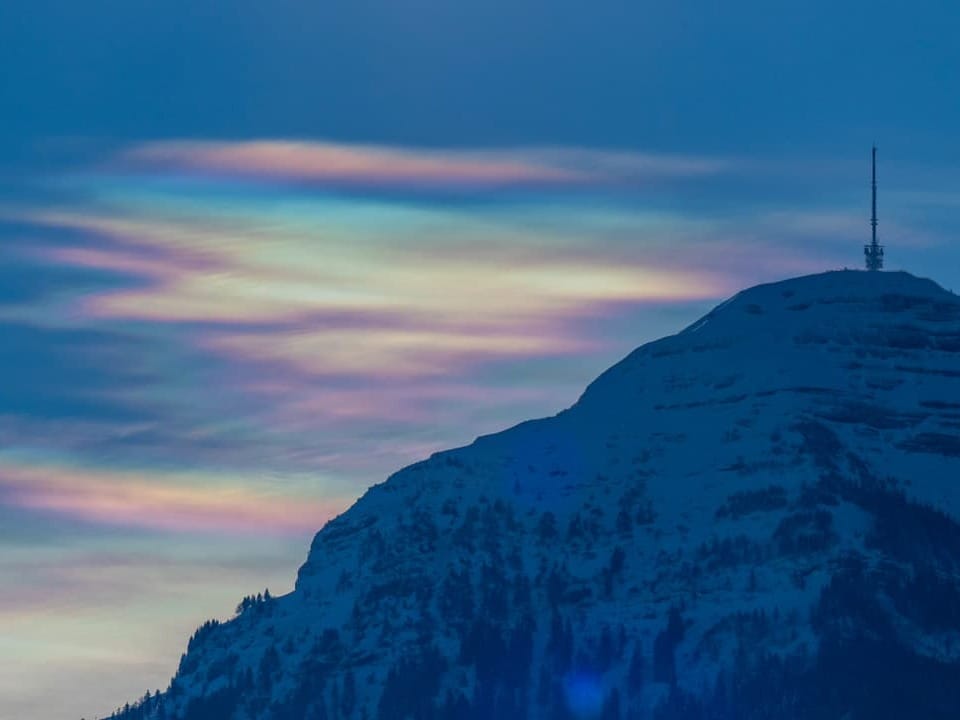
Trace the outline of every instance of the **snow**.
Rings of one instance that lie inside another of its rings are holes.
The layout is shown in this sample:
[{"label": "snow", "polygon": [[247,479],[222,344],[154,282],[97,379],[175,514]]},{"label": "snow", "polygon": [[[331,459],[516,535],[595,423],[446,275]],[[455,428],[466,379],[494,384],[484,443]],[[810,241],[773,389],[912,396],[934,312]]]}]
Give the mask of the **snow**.
[{"label": "snow", "polygon": [[[834,463],[843,474],[864,470],[893,481],[912,498],[960,518],[960,457],[929,438],[958,435],[960,404],[960,299],[931,282],[907,274],[837,271],[755,287],[739,293],[678,334],[641,347],[593,381],[574,406],[552,418],[525,423],[406,468],[368,491],[355,505],[317,534],[292,594],[274,601],[269,615],[240,617],[222,629],[215,643],[197,650],[198,670],[179,680],[184,693],[167,706],[181,709],[190,697],[216,689],[206,671],[232,654],[254,670],[267,647],[291,638],[273,696],[283,698],[308,650],[330,628],[348,637],[353,664],[378,679],[417,637],[415,629],[424,610],[405,583],[437,589],[450,568],[470,568],[475,587],[483,561],[502,563],[512,547],[517,571],[533,579],[546,568],[566,566],[572,586],[595,587],[617,546],[626,549],[625,574],[612,598],[597,597],[569,608],[586,635],[599,634],[602,624],[623,624],[649,650],[671,606],[683,605],[690,625],[677,658],[689,687],[707,684],[735,652],[736,636],[727,631],[732,610],[776,612],[783,622],[766,649],[784,654],[818,643],[808,616],[837,559],[854,550],[868,558],[876,554],[863,543],[870,521],[862,509],[842,500],[830,511],[837,542],[820,554],[776,553],[774,537],[802,494]],[[466,538],[456,535],[471,507],[484,512],[498,503],[511,511],[516,526],[486,537],[481,521]],[[741,537],[761,555],[698,572],[709,565],[699,549]],[[752,499],[771,486],[784,489],[786,503],[725,517],[717,513],[734,495]],[[561,539],[577,514],[587,527],[583,538],[545,543],[538,540],[538,525],[544,512],[553,513]],[[843,451],[827,458],[812,447],[800,424],[826,429]],[[534,594],[541,618],[534,653],[542,655],[551,616],[541,587]],[[629,534],[617,531],[618,510],[627,507],[633,518],[647,506],[656,514],[645,525],[632,522]],[[946,640],[910,627],[921,645],[945,653]],[[455,657],[457,638],[441,627],[437,643]],[[438,529],[433,541],[416,536],[426,517]],[[665,690],[651,682],[643,701],[651,705]],[[371,590],[380,587],[386,594],[371,600]]]}]

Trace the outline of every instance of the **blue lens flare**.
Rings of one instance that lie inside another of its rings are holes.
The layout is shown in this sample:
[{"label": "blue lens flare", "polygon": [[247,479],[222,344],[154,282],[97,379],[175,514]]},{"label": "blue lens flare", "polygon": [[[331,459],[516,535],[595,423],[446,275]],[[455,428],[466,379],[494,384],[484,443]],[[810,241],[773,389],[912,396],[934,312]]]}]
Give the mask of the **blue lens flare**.
[{"label": "blue lens flare", "polygon": [[563,687],[568,709],[578,720],[599,717],[603,706],[603,689],[599,676],[588,672],[573,672],[565,677]]}]

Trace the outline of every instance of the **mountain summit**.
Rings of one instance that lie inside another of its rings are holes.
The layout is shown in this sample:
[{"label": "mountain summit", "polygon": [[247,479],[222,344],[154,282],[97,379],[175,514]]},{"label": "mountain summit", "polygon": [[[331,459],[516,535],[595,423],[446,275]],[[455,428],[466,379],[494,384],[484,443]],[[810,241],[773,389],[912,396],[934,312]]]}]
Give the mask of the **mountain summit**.
[{"label": "mountain summit", "polygon": [[411,720],[697,719],[736,720],[957,718],[960,707],[960,298],[910,274],[841,271],[763,285],[741,292],[680,333],[640,347],[593,382],[575,405],[552,418],[530,421],[405,468],[368,492],[316,535],[291,595],[246,603],[230,623],[207,623],[195,634],[168,691],[114,716],[118,720]]}]

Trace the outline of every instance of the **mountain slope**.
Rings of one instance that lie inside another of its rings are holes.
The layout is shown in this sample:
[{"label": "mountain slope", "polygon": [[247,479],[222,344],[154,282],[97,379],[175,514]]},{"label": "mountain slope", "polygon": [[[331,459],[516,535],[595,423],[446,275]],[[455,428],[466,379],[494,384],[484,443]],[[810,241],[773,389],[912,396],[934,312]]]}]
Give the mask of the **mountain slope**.
[{"label": "mountain slope", "polygon": [[788,718],[955,718],[960,708],[960,299],[935,284],[906,274],[842,271],[746,289],[679,334],[642,346],[593,382],[574,406],[552,418],[531,421],[411,466],[378,485],[316,535],[293,594],[252,605],[229,624],[208,624],[195,635],[168,692],[116,718],[154,717],[180,720],[318,718]]}]

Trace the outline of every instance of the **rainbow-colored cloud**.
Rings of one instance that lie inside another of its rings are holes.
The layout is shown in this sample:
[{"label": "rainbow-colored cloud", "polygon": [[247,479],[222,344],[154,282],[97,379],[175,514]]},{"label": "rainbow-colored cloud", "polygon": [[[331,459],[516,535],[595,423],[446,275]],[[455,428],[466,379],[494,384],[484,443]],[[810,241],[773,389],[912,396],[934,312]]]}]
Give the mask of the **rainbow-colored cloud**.
[{"label": "rainbow-colored cloud", "polygon": [[561,148],[515,148],[507,150],[415,149],[391,146],[281,140],[261,140],[241,142],[175,141],[148,143],[131,148],[112,160],[113,167],[125,170],[175,173],[224,178],[245,178],[277,182],[302,182],[331,185],[445,189],[452,186],[477,190],[515,186],[580,186],[603,185],[714,175],[729,165],[723,160],[652,154]]},{"label": "rainbow-colored cloud", "polygon": [[124,527],[136,527],[177,532],[242,534],[252,532],[303,535],[314,530],[344,508],[347,498],[322,499],[321,493],[311,498],[300,488],[293,494],[289,485],[268,484],[262,475],[216,474],[199,470],[192,472],[173,472],[150,469],[140,472],[56,465],[47,461],[31,462],[0,457],[0,495],[5,505],[68,516],[85,522]]}]

